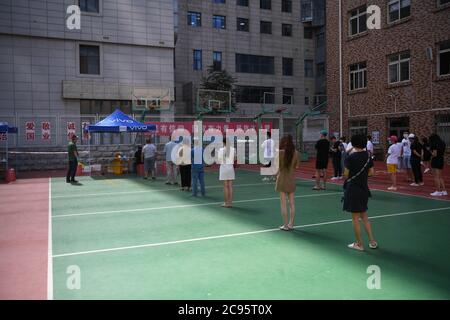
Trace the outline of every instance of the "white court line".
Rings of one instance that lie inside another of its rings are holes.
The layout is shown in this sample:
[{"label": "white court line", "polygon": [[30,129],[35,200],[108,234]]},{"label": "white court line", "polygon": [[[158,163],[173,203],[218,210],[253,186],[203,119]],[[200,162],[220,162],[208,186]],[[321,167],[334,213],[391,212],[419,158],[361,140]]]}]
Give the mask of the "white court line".
[{"label": "white court line", "polygon": [[[57,215],[52,216],[54,219],[59,218],[81,216],[100,215],[117,213],[136,212],[149,211],[167,209],[187,208],[192,207],[198,207],[205,206],[218,205],[223,204],[223,200],[219,202],[214,202],[195,204],[187,204],[170,206],[158,207],[153,207],[133,209],[116,210],[108,211],[89,212],[81,213],[76,213]],[[241,200],[233,201],[233,204],[238,203],[255,202],[262,201],[279,200],[279,197],[271,197],[269,198],[249,199],[245,200]],[[342,193],[340,192],[336,192],[334,193],[319,193],[307,195],[303,195],[295,196],[295,198],[318,197],[318,196],[337,195]]]},{"label": "white court line", "polygon": [[47,300],[53,300],[53,261],[52,238],[52,202],[51,191],[52,193],[51,184],[51,178],[49,178],[49,196],[48,207],[49,205],[48,214],[48,245],[47,278]]},{"label": "white court line", "polygon": [[[134,194],[147,193],[156,192],[179,191],[180,187],[176,188],[162,189],[150,189],[134,191],[107,192],[101,193],[79,194],[74,194],[57,196],[53,196],[54,199],[65,198],[83,197],[87,197],[107,195],[113,195]],[[266,185],[272,185],[275,183],[260,182],[262,183],[242,184],[233,185],[233,187],[242,187]],[[216,188],[223,188],[223,185],[213,185],[208,187],[207,185],[206,190]]]},{"label": "white court line", "polygon": [[[204,237],[181,240],[156,243],[152,243],[132,246],[117,247],[113,248],[84,251],[69,253],[54,255],[53,258],[84,255],[98,253],[118,251],[133,249],[143,248],[154,247],[184,243],[226,238],[270,232],[279,231],[279,228],[271,228],[273,229],[268,229],[223,235]],[[408,215],[419,213],[434,212],[438,211],[449,210],[450,207],[446,207],[444,208],[439,208],[422,210],[405,212],[392,214],[387,214],[371,217],[369,219],[378,219],[382,218],[399,216]],[[346,219],[344,220],[339,220],[319,223],[296,226],[293,228],[297,229],[318,226],[335,224],[347,222],[351,222],[353,219]]]}]

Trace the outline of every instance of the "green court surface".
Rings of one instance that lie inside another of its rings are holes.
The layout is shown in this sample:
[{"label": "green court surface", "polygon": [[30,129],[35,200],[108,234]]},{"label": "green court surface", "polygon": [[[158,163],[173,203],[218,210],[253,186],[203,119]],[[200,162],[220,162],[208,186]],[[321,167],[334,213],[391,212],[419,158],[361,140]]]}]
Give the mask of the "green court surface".
[{"label": "green court surface", "polygon": [[[352,251],[346,247],[354,238],[349,214],[341,211],[341,186],[330,185],[327,191],[313,191],[311,181],[297,180],[296,200],[297,215],[295,231],[288,232],[277,230],[281,222],[278,196],[272,183],[263,183],[257,173],[239,169],[235,183],[235,201],[233,209],[220,208],[223,196],[217,173],[211,172],[206,175],[207,196],[195,198],[173,186],[167,186],[161,177],[156,182],[135,178],[80,177],[80,186],[66,184],[64,178],[51,179],[53,286],[49,286],[55,299],[450,299],[450,258],[448,245],[450,241],[450,202],[378,191],[374,191],[369,207],[373,230],[380,247],[371,251],[366,244],[365,252]],[[380,268],[381,289],[368,289],[368,267],[374,265]],[[74,289],[66,284],[71,281],[71,266],[80,267],[80,289]]]}]

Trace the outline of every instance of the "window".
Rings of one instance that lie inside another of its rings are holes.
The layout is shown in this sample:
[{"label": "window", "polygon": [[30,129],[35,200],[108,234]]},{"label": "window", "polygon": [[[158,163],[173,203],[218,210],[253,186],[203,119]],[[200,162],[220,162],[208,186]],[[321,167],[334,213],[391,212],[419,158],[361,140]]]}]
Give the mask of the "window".
[{"label": "window", "polygon": [[389,74],[389,82],[391,84],[410,80],[410,52],[401,53],[389,56],[388,72]]},{"label": "window", "polygon": [[447,41],[439,45],[438,62],[438,72],[439,76],[441,76],[450,75],[450,41]]},{"label": "window", "polygon": [[244,73],[267,74],[274,74],[274,57],[267,56],[263,56],[240,54],[236,54],[236,72]]},{"label": "window", "polygon": [[313,60],[304,60],[304,77],[309,78],[310,78],[314,77],[313,66]]},{"label": "window", "polygon": [[441,138],[445,143],[447,148],[450,148],[450,114],[444,114],[436,116],[436,132]]},{"label": "window", "polygon": [[323,32],[316,34],[316,48],[324,47],[325,45],[325,33]]},{"label": "window", "polygon": [[80,45],[79,50],[79,54],[80,74],[84,74],[99,75],[100,73],[100,47],[98,46],[84,45]]},{"label": "window", "polygon": [[260,24],[260,33],[267,34],[271,34],[272,32],[272,23],[270,22],[265,21],[261,21]]},{"label": "window", "polygon": [[80,9],[82,12],[99,13],[100,11],[100,5],[99,1],[101,0],[79,0],[79,5]]},{"label": "window", "polygon": [[367,86],[367,73],[366,62],[362,62],[360,63],[354,64],[350,66],[350,91],[360,89],[366,88]]},{"label": "window", "polygon": [[274,98],[274,94],[263,94],[266,93],[275,93],[275,87],[264,87],[242,86],[237,86],[236,95],[236,102],[241,103],[264,103],[264,95],[265,97],[265,103],[271,104],[275,103]]},{"label": "window", "polygon": [[301,4],[301,21],[304,22],[311,22],[313,18],[313,14],[312,1],[302,1]]},{"label": "window", "polygon": [[388,2],[389,22],[394,22],[401,19],[408,17],[411,13],[411,0],[392,0]]},{"label": "window", "polygon": [[319,77],[324,77],[325,75],[325,63],[318,63],[316,66],[316,76]]},{"label": "window", "polygon": [[352,35],[356,35],[366,31],[367,30],[366,17],[366,6],[350,11],[349,29],[349,33],[352,37]]},{"label": "window", "polygon": [[362,135],[367,136],[367,120],[351,120],[349,126],[350,132],[350,136],[357,135]]},{"label": "window", "polygon": [[213,3],[225,4],[226,2],[226,0],[213,0]]},{"label": "window", "polygon": [[283,104],[293,104],[294,89],[292,88],[283,88]]},{"label": "window", "polygon": [[293,58],[284,58],[283,56],[282,60],[282,64],[283,76],[293,76]]},{"label": "window", "polygon": [[226,17],[224,16],[218,15],[214,15],[213,18],[213,28],[220,29],[226,29]]},{"label": "window", "polygon": [[262,9],[271,10],[271,0],[260,0],[260,8]]},{"label": "window", "polygon": [[438,6],[441,6],[446,4],[450,4],[450,0],[438,0]]},{"label": "window", "polygon": [[285,36],[292,37],[292,25],[290,24],[282,24],[282,36]]},{"label": "window", "polygon": [[193,50],[193,69],[196,70],[202,70],[202,50]]},{"label": "window", "polygon": [[312,39],[313,37],[313,28],[309,27],[305,27],[304,30],[304,39]]},{"label": "window", "polygon": [[221,71],[222,69],[222,52],[213,51],[213,70],[216,71]]},{"label": "window", "polygon": [[189,10],[187,18],[187,24],[191,26],[198,27],[202,26],[201,25],[201,13],[195,12],[190,12]]},{"label": "window", "polygon": [[248,7],[249,5],[249,1],[247,0],[237,0],[236,3],[238,6],[244,6]]},{"label": "window", "polygon": [[292,1],[290,0],[282,0],[282,12],[292,13],[290,12],[292,12]]},{"label": "window", "polygon": [[305,106],[306,104],[307,106],[310,104],[310,100],[309,96],[305,96],[304,99]]},{"label": "window", "polygon": [[237,31],[242,31],[249,32],[249,19],[241,18],[237,18]]}]

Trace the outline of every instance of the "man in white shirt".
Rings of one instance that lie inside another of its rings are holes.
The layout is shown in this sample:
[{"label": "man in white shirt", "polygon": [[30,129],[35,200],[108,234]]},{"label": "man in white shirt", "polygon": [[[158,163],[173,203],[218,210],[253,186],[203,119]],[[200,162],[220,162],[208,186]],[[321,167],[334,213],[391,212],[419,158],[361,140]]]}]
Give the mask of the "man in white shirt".
[{"label": "man in white shirt", "polygon": [[396,191],[397,189],[397,179],[396,175],[400,156],[401,158],[402,150],[402,144],[396,142],[398,141],[396,136],[391,136],[389,139],[390,144],[391,144],[388,150],[386,161],[387,165],[387,170],[388,172],[391,176],[392,185],[387,189],[389,190]]},{"label": "man in white shirt", "polygon": [[148,174],[150,171],[150,176],[153,181],[157,178],[154,175],[155,168],[156,154],[156,150],[157,152],[156,146],[152,143],[150,138],[149,137],[146,141],[146,145],[143,147],[142,152],[142,158],[144,165],[145,174],[144,179],[148,179]]},{"label": "man in white shirt", "polygon": [[177,180],[178,176],[178,168],[172,158],[173,157],[172,152],[174,148],[177,144],[174,141],[170,140],[169,142],[165,144],[164,150],[166,159],[166,163],[167,179],[166,184],[171,185],[176,185],[178,184]]},{"label": "man in white shirt", "polygon": [[401,167],[405,169],[407,173],[407,179],[408,183],[413,181],[412,169],[410,161],[411,155],[411,143],[409,139],[409,135],[408,132],[404,132],[403,137],[404,137],[402,141],[403,153],[403,158],[399,160],[402,161],[401,166]]},{"label": "man in white shirt", "polygon": [[[271,133],[269,130],[267,133],[267,139],[262,143],[261,147],[264,151],[264,159],[268,164],[265,165],[265,167],[270,167],[275,157],[275,143],[273,139],[271,137]],[[265,177],[261,180],[266,181],[275,180],[275,176],[271,176],[269,177]]]},{"label": "man in white shirt", "polygon": [[366,150],[369,152],[370,156],[373,156],[374,152],[374,146],[371,140],[372,140],[371,134],[367,136],[367,141]]}]

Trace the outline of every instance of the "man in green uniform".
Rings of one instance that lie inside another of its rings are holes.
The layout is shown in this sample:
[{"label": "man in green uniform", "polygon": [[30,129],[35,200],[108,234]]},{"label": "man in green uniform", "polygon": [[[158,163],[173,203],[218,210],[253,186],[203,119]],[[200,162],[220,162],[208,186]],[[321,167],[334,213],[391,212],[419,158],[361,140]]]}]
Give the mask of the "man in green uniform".
[{"label": "man in green uniform", "polygon": [[76,144],[78,137],[75,135],[73,135],[68,145],[68,153],[69,167],[66,178],[66,182],[69,183],[75,183],[79,182],[75,180],[76,170],[77,172],[78,160],[78,156],[79,156]]}]

